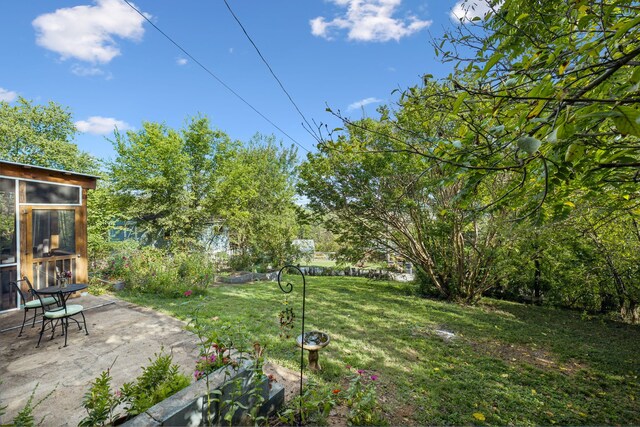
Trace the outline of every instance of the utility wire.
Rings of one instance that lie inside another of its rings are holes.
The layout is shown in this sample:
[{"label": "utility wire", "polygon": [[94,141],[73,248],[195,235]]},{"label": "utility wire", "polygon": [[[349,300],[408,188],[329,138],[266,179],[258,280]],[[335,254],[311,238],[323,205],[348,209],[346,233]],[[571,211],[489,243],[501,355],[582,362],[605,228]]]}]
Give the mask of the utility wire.
[{"label": "utility wire", "polygon": [[[230,6],[227,0],[223,0],[227,8],[231,14],[242,30],[246,37],[252,45],[261,59],[268,69],[271,74],[287,97],[298,113],[302,118],[308,127],[309,130],[312,130],[313,128],[307,119],[284,86],[280,79],[277,76],[268,62],[259,49],[256,44],[248,33],[244,26],[239,19]],[[317,140],[318,138],[314,133],[313,135]]]},{"label": "utility wire", "polygon": [[121,0],[124,2],[132,9],[142,17],[154,28],[175,46],[207,73],[217,81],[230,92],[250,108],[271,125],[278,130],[306,152],[310,151],[296,140],[262,113],[244,98],[217,76],[207,67],[204,65],[173,39],[156,25],[144,14],[127,0]]}]

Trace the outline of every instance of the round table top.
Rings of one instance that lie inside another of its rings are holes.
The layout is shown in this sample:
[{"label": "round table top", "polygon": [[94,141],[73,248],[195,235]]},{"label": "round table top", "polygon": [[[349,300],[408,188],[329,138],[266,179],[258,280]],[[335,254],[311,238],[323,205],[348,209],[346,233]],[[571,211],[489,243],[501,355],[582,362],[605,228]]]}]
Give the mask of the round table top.
[{"label": "round table top", "polygon": [[64,287],[56,286],[52,286],[40,289],[37,289],[37,292],[43,294],[53,294],[62,292],[63,293],[70,293],[79,291],[87,288],[88,286],[87,284],[77,283],[72,283],[74,284],[69,284]]}]

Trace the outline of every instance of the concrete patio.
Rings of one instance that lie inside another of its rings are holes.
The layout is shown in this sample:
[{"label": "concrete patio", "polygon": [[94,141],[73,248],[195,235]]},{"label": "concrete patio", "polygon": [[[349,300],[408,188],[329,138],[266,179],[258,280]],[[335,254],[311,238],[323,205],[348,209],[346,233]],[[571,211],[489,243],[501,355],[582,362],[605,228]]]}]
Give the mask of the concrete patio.
[{"label": "concrete patio", "polygon": [[58,426],[75,426],[87,414],[82,406],[82,400],[92,381],[103,371],[111,367],[114,387],[119,387],[125,382],[135,379],[141,372],[141,367],[149,364],[149,359],[162,349],[173,354],[173,362],[181,366],[183,373],[191,376],[198,353],[197,336],[184,330],[186,323],[150,309],[134,305],[110,295],[100,296],[84,295],[72,301],[84,306],[89,335],[70,324],[67,348],[63,347],[65,338],[57,331],[53,340],[49,340],[50,334],[45,333],[40,348],[36,348],[40,324],[33,328],[28,323],[21,337],[17,337],[24,312],[16,311],[0,315],[0,406],[7,406],[6,414],[0,418],[0,426],[9,423],[24,406],[37,384],[34,403],[51,393],[34,411],[36,425],[44,417],[43,425]]}]

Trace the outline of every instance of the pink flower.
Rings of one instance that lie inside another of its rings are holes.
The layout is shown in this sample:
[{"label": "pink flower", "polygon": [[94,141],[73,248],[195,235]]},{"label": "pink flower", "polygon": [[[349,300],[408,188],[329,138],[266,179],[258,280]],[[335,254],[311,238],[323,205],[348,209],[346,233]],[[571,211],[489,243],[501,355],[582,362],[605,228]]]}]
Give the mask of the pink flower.
[{"label": "pink flower", "polygon": [[375,375],[371,375],[370,378],[372,381],[376,381],[378,378],[379,377]]},{"label": "pink flower", "polygon": [[361,369],[360,369],[356,371],[359,373],[357,374],[361,375],[365,373],[365,371]]},{"label": "pink flower", "polygon": [[351,369],[351,365],[346,365],[346,369],[350,370]]},{"label": "pink flower", "polygon": [[188,290],[184,292],[184,296],[187,297],[191,296],[192,295],[192,291],[190,290]]}]

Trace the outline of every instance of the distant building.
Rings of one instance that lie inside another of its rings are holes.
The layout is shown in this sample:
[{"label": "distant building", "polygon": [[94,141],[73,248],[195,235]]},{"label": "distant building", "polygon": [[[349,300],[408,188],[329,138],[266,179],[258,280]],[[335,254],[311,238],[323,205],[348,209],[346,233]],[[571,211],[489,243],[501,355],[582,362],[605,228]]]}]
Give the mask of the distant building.
[{"label": "distant building", "polygon": [[310,239],[294,239],[291,244],[298,249],[303,255],[313,255],[315,252],[315,244],[314,240]]}]

